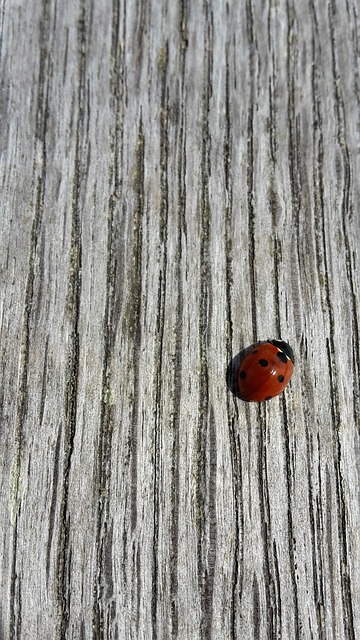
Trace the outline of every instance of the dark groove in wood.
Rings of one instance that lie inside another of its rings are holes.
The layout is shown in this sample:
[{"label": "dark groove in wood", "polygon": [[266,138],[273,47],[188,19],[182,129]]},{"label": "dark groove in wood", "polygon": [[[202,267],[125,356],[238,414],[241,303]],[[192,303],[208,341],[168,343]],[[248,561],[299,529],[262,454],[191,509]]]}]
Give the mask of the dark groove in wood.
[{"label": "dark groove in wood", "polygon": [[73,184],[71,218],[70,260],[68,279],[68,314],[70,326],[68,349],[68,363],[66,375],[65,418],[63,437],[63,470],[62,475],[56,562],[57,588],[57,595],[59,615],[57,638],[63,640],[67,637],[69,624],[71,592],[70,581],[71,551],[69,547],[70,527],[69,502],[69,482],[75,435],[77,424],[78,383],[80,350],[79,333],[80,311],[82,280],[82,251],[80,206],[80,193],[83,177],[81,160],[82,156],[82,147],[86,116],[84,104],[85,99],[86,41],[86,17],[84,4],[82,5],[77,26],[78,50],[78,71],[77,120],[73,174]]},{"label": "dark groove in wood", "polygon": [[[274,73],[273,72],[269,79],[269,108],[270,112],[269,119],[269,136],[270,158],[274,168],[277,163],[277,159],[278,145],[277,138],[278,140],[277,116],[276,95],[276,90],[275,86],[276,80]],[[273,57],[272,63],[273,69],[275,66],[275,62]]]},{"label": "dark groove in wood", "polygon": [[45,342],[44,357],[43,368],[42,379],[41,392],[39,412],[39,422],[42,426],[43,421],[45,406],[45,401],[47,393],[47,383],[48,365],[49,367],[48,358],[48,352],[49,338],[48,335]]},{"label": "dark groove in wood", "polygon": [[253,342],[258,341],[258,334],[256,310],[256,268],[255,229],[254,192],[254,119],[255,97],[255,79],[256,75],[255,60],[255,50],[254,29],[252,9],[252,0],[246,0],[246,21],[248,44],[249,45],[248,58],[249,90],[249,101],[247,113],[247,198],[248,220],[249,248],[248,252],[251,302],[252,332]]},{"label": "dark groove in wood", "polygon": [[[339,411],[338,378],[337,370],[335,366],[335,322],[330,297],[330,283],[326,277],[328,305],[331,331],[329,342],[330,351],[329,356],[329,362],[331,389],[331,402],[333,410],[334,442],[334,461],[336,474],[337,503],[339,508],[338,519],[338,534],[341,552],[340,558],[341,562],[341,578],[343,607],[346,614],[344,621],[344,631],[348,640],[355,640],[354,619],[352,600],[352,592],[349,573],[345,498],[341,465],[342,451],[339,433],[341,425]],[[338,128],[338,143],[341,150],[344,174],[343,183],[343,192],[341,212],[345,243],[345,258],[348,263],[350,259],[349,252],[349,244],[344,226],[344,219],[347,214],[350,184],[348,151],[344,142],[345,138],[345,123],[344,110],[339,83],[339,77],[336,53],[335,20],[336,9],[333,0],[328,3],[328,13],[331,47],[332,70],[333,74],[335,110]],[[356,315],[353,308],[352,318],[355,319],[355,327],[357,330]],[[324,242],[324,253],[326,256],[326,246]]]},{"label": "dark groove in wood", "polygon": [[225,240],[226,288],[226,295],[227,329],[226,333],[227,341],[227,362],[232,358],[233,340],[233,324],[231,310],[231,293],[233,285],[233,271],[232,267],[233,255],[232,230],[233,200],[233,190],[231,166],[232,158],[232,125],[231,120],[230,87],[229,49],[227,48],[225,52],[226,62],[225,89],[225,130],[223,151],[224,161],[224,169],[226,198],[225,215]]},{"label": "dark groove in wood", "polygon": [[167,253],[168,233],[169,199],[168,168],[169,142],[169,133],[168,129],[169,113],[167,80],[168,58],[168,43],[166,43],[161,52],[161,62],[158,66],[158,77],[160,97],[160,124],[159,157],[160,181],[159,241],[161,248],[161,266],[159,276],[156,325],[157,329],[156,348],[155,397],[154,453],[153,460],[153,519],[152,572],[151,615],[152,636],[153,640],[157,639],[159,631],[158,626],[158,615],[159,563],[158,559],[159,547],[160,488],[161,445],[163,429],[164,428],[161,409],[163,398],[162,390],[166,299],[167,271],[168,257]]},{"label": "dark groove in wood", "polygon": [[106,625],[105,618],[104,601],[110,601],[113,595],[113,578],[111,574],[111,557],[108,550],[112,536],[112,525],[109,529],[109,486],[111,470],[111,457],[113,434],[113,412],[109,398],[111,387],[111,362],[119,320],[122,283],[120,279],[119,266],[122,259],[118,236],[122,213],[119,203],[122,187],[121,164],[123,153],[123,132],[121,120],[124,96],[123,54],[120,42],[125,35],[120,22],[120,11],[117,0],[113,0],[113,12],[111,50],[113,64],[111,81],[114,128],[112,132],[113,155],[112,157],[113,165],[110,169],[110,184],[112,188],[108,206],[107,242],[106,290],[103,337],[102,396],[99,441],[97,457],[98,492],[96,526],[97,569],[93,590],[93,637],[98,638]]},{"label": "dark groove in wood", "polygon": [[[321,507],[323,503],[321,476],[321,461],[319,456],[318,461],[317,478],[319,486],[319,495],[316,499],[316,508],[315,512],[316,520],[316,527],[317,543],[316,550],[319,568],[319,599],[316,603],[316,609],[318,622],[318,626],[322,629],[324,625],[325,588],[324,571],[324,564],[322,554],[322,547],[321,545],[323,532],[325,528],[324,525],[323,513]],[[317,437],[317,446],[319,452],[320,450],[320,437],[318,432]]]},{"label": "dark groove in wood", "polygon": [[217,555],[216,547],[217,545],[217,529],[216,506],[217,489],[216,485],[217,469],[217,456],[216,427],[212,408],[211,406],[208,421],[208,455],[209,477],[207,491],[207,509],[208,531],[208,546],[206,558],[205,583],[205,588],[202,602],[204,619],[207,615],[207,619],[204,625],[204,638],[212,638],[212,628],[214,612],[214,605],[213,601],[215,576],[215,570]]},{"label": "dark groove in wood", "polygon": [[[260,640],[261,634],[261,627],[260,620],[261,622],[260,599],[259,586],[257,577],[255,571],[253,575],[252,588],[252,593],[253,609],[252,613],[253,633],[254,640]],[[273,636],[268,636],[270,640]]]},{"label": "dark groove in wood", "polygon": [[332,499],[331,482],[328,466],[326,464],[325,489],[325,497],[324,501],[326,505],[325,518],[324,518],[327,537],[326,553],[331,575],[330,578],[330,586],[329,584],[330,592],[331,612],[330,614],[332,626],[332,634],[335,639],[337,635],[337,624],[335,612],[335,601],[334,578],[334,574],[335,570],[334,565],[334,556],[332,539],[333,541],[333,532],[331,512]]},{"label": "dark groove in wood", "polygon": [[324,640],[324,623],[322,613],[322,608],[324,603],[321,580],[322,571],[319,571],[319,564],[322,560],[318,558],[318,543],[320,535],[320,529],[318,521],[318,513],[315,508],[316,502],[316,494],[313,485],[312,473],[313,447],[312,436],[308,431],[306,442],[306,447],[308,470],[307,478],[309,511],[309,517],[311,532],[311,564],[313,573],[313,577],[312,581],[314,594],[314,604],[316,612],[316,619],[315,636],[320,640]]},{"label": "dark groove in wood", "polygon": [[131,529],[133,533],[137,523],[137,431],[139,419],[139,408],[138,404],[140,385],[138,366],[141,340],[140,310],[141,306],[142,256],[143,234],[143,221],[145,202],[144,168],[145,164],[145,141],[142,118],[140,114],[136,149],[135,153],[136,157],[136,181],[135,185],[136,201],[135,205],[131,254],[133,262],[133,267],[131,275],[131,285],[129,289],[128,311],[125,320],[127,325],[126,329],[133,346],[133,357],[132,368],[134,380],[133,387],[133,393],[132,424],[130,438],[131,460]]},{"label": "dark groove in wood", "polygon": [[[198,583],[201,611],[200,627],[199,631],[201,640],[209,640],[211,635],[213,608],[213,589],[214,563],[216,558],[213,537],[206,546],[205,543],[207,522],[212,522],[215,517],[209,498],[209,488],[214,483],[213,472],[210,462],[211,454],[208,447],[209,423],[211,411],[210,406],[207,355],[209,340],[209,330],[212,312],[212,301],[211,292],[212,288],[210,262],[210,237],[211,233],[209,191],[209,178],[211,174],[210,154],[211,142],[209,124],[209,111],[212,88],[212,67],[213,63],[211,45],[213,34],[213,18],[209,8],[205,6],[204,43],[204,75],[202,91],[202,125],[200,219],[200,290],[199,313],[199,348],[200,370],[200,386],[197,452],[198,459],[196,496],[197,494],[198,524],[197,557]],[[206,504],[208,512],[204,513]]]},{"label": "dark groove in wood", "polygon": [[62,432],[59,427],[55,449],[54,456],[53,479],[52,493],[50,506],[49,521],[48,542],[46,552],[46,576],[48,584],[50,580],[51,562],[51,555],[56,528],[55,530],[55,520],[59,488],[60,475],[59,471],[60,465],[60,456],[62,440]]},{"label": "dark groove in wood", "polygon": [[180,40],[181,54],[179,55],[180,61],[180,69],[181,85],[184,89],[185,85],[186,56],[188,45],[188,0],[179,0],[179,25],[178,25],[180,36]]},{"label": "dark groove in wood", "polygon": [[[233,202],[233,189],[231,165],[233,148],[230,94],[230,79],[229,46],[225,51],[226,64],[225,87],[225,123],[224,150],[224,171],[226,196],[225,219],[225,242],[226,252],[225,256],[226,274],[226,310],[227,318],[226,343],[227,363],[231,360],[233,353],[233,324],[231,308],[231,294],[233,286],[233,253],[232,230]],[[233,485],[234,520],[235,536],[232,577],[230,620],[231,636],[229,640],[236,640],[236,614],[238,606],[238,601],[241,597],[243,573],[243,560],[242,553],[243,547],[240,537],[243,533],[244,528],[243,517],[243,509],[240,510],[241,496],[241,479],[242,475],[241,458],[241,452],[239,444],[239,437],[236,431],[237,423],[234,417],[234,402],[228,393],[227,398],[227,411],[229,430],[230,449]]]},{"label": "dark groove in wood", "polygon": [[272,542],[272,553],[274,568],[273,567],[274,578],[275,600],[276,604],[277,624],[278,629],[277,634],[279,638],[283,637],[282,612],[281,589],[280,570],[280,566],[278,556],[276,541],[274,539]]},{"label": "dark groove in wood", "polygon": [[237,639],[237,615],[242,596],[242,592],[244,575],[244,546],[243,542],[244,528],[244,512],[243,505],[242,476],[243,472],[241,450],[238,433],[237,432],[238,423],[233,417],[229,424],[229,431],[232,475],[233,479],[233,488],[234,516],[235,538],[231,588],[231,603],[230,618],[231,640]]},{"label": "dark groove in wood", "polygon": [[[271,540],[271,519],[269,489],[267,478],[267,462],[266,439],[266,422],[264,405],[258,405],[258,422],[259,426],[258,457],[257,461],[258,469],[258,481],[259,503],[261,518],[261,530],[263,546],[264,569],[266,613],[266,632],[269,640],[274,640],[277,636],[276,621],[276,611],[274,607],[274,580],[271,565],[271,551],[272,547]],[[256,605],[254,601],[254,610]]]},{"label": "dark groove in wood", "polygon": [[[287,22],[287,63],[286,68],[288,92],[287,112],[289,136],[288,152],[291,196],[293,211],[293,225],[292,234],[296,242],[292,241],[292,247],[296,254],[296,263],[301,269],[301,260],[299,254],[301,243],[299,217],[301,208],[301,166],[297,152],[299,148],[298,117],[296,113],[295,84],[294,52],[296,9],[290,0],[286,4]],[[296,567],[295,557],[296,553],[296,541],[294,537],[294,532],[292,510],[292,493],[293,471],[291,463],[291,454],[289,424],[285,397],[281,400],[284,429],[284,435],[288,507],[287,511],[288,531],[288,553],[293,594],[294,618],[294,636],[296,640],[301,637],[299,613],[299,597],[297,588]]]},{"label": "dark groove in wood", "polygon": [[291,454],[290,439],[289,422],[285,396],[283,395],[281,399],[283,420],[283,429],[285,445],[286,478],[287,486],[287,502],[288,544],[289,561],[293,593],[294,629],[294,636],[296,640],[301,638],[301,631],[299,615],[299,597],[297,585],[296,548],[296,541],[294,532],[293,517],[293,508],[294,510],[292,482],[294,482],[293,477],[294,476],[291,461]]},{"label": "dark groove in wood", "polygon": [[178,150],[177,172],[178,186],[177,262],[176,279],[178,284],[176,302],[175,348],[173,373],[174,407],[172,424],[173,438],[171,476],[172,489],[171,520],[171,555],[170,578],[171,626],[171,632],[173,640],[178,637],[179,627],[178,586],[179,556],[179,511],[180,441],[180,420],[182,381],[181,375],[182,369],[182,345],[183,331],[182,316],[184,305],[184,296],[182,282],[183,237],[186,232],[184,225],[186,206],[186,132],[185,111],[183,103],[181,109],[181,118],[177,142]]}]

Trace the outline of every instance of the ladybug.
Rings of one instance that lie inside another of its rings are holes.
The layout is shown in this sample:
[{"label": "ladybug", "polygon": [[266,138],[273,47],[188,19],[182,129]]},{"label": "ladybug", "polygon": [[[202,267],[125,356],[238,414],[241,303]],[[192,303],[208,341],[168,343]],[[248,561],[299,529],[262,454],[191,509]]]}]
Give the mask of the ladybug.
[{"label": "ladybug", "polygon": [[240,362],[237,377],[238,390],[240,395],[243,400],[255,402],[260,402],[268,400],[280,394],[286,387],[294,371],[294,355],[291,347],[285,342],[281,340],[270,340],[252,346]]}]

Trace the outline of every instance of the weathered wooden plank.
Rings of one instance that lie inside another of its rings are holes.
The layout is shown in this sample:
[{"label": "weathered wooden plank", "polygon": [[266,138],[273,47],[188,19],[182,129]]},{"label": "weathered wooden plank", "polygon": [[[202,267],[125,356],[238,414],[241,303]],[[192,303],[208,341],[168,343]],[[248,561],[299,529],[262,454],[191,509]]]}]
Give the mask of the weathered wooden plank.
[{"label": "weathered wooden plank", "polygon": [[[118,638],[125,639],[322,638],[353,639],[360,635],[359,532],[359,185],[359,20],[356,2],[160,2],[30,2],[1,3],[1,161],[2,189],[1,278],[1,471],[0,638]],[[228,388],[226,374],[234,356],[253,341],[280,336],[290,341],[296,356],[296,372],[285,394],[264,405],[242,403]]]}]

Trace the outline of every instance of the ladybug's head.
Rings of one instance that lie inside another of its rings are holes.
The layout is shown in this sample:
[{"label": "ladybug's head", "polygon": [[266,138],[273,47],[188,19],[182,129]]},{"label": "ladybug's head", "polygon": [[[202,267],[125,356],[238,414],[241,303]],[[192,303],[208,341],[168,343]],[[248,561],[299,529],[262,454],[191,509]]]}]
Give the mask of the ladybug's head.
[{"label": "ladybug's head", "polygon": [[281,351],[283,352],[286,357],[290,359],[293,363],[295,363],[294,358],[294,354],[292,349],[289,344],[284,341],[280,340],[268,340],[268,342],[269,342],[275,346]]}]

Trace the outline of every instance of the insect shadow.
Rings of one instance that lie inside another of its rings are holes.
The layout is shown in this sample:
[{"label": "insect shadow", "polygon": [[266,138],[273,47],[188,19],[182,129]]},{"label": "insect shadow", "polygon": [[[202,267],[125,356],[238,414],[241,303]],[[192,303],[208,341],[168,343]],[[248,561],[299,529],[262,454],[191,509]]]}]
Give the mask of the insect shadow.
[{"label": "insect shadow", "polygon": [[230,362],[227,367],[226,374],[226,380],[227,386],[231,393],[241,400],[245,400],[240,394],[238,389],[237,376],[238,370],[241,362],[246,355],[255,345],[250,345],[244,349],[239,352]]}]

